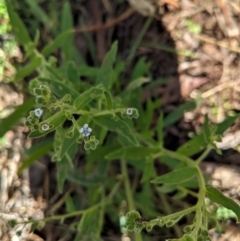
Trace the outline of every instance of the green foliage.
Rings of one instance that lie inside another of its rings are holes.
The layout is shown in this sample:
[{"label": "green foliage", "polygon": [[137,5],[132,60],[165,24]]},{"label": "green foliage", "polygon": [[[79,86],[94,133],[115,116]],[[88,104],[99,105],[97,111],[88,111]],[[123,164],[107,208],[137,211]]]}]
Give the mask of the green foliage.
[{"label": "green foliage", "polygon": [[[134,66],[128,84],[120,84],[121,74],[125,73],[143,37],[151,22],[151,18],[147,19],[141,32],[132,47],[125,63],[117,56],[119,42],[114,42],[105,57],[100,67],[93,67],[80,64],[76,60],[75,48],[73,44],[73,20],[69,3],[65,2],[62,8],[59,34],[49,43],[40,50],[37,48],[39,35],[32,41],[26,27],[18,15],[14,10],[10,0],[6,0],[7,10],[17,39],[24,48],[26,61],[25,66],[18,69],[14,79],[15,83],[20,84],[25,77],[29,80],[29,91],[35,98],[35,102],[31,99],[27,100],[23,105],[16,108],[14,112],[0,123],[0,137],[16,125],[23,116],[27,116],[25,124],[30,129],[29,138],[38,138],[47,136],[46,140],[41,141],[27,152],[25,160],[18,171],[20,173],[37,159],[46,154],[50,154],[57,167],[57,188],[60,193],[66,193],[66,181],[84,187],[84,200],[76,200],[75,195],[65,194],[66,214],[48,217],[42,220],[35,221],[31,219],[26,222],[32,222],[32,230],[42,228],[45,222],[52,220],[64,220],[68,218],[75,217],[71,227],[76,233],[74,240],[101,240],[101,233],[104,228],[104,219],[106,215],[116,224],[119,215],[121,232],[134,231],[135,235],[133,240],[141,241],[144,236],[141,232],[144,228],[150,233],[155,226],[165,229],[178,226],[178,222],[184,217],[196,217],[182,231],[177,239],[167,239],[183,241],[209,240],[208,231],[210,227],[208,217],[214,214],[209,214],[206,197],[215,203],[233,212],[238,221],[240,217],[239,205],[212,187],[206,187],[206,180],[198,165],[213,148],[220,154],[216,146],[216,141],[220,141],[220,137],[229,126],[237,119],[240,115],[231,116],[221,123],[214,125],[210,125],[207,115],[203,126],[203,131],[174,151],[164,149],[164,128],[173,124],[181,118],[185,112],[196,108],[196,101],[185,103],[165,117],[162,112],[158,118],[156,126],[152,128],[155,110],[159,109],[160,102],[149,99],[144,107],[141,102],[142,89],[147,88],[153,90],[156,84],[167,82],[161,79],[154,83],[148,73],[151,65],[145,58],[140,58]],[[32,12],[41,23],[45,24],[51,20],[43,11],[37,3],[26,0]],[[195,205],[175,212],[174,204],[188,195],[198,198]],[[170,170],[165,174],[158,176],[158,170],[155,165],[159,161],[167,165]],[[165,200],[167,194],[174,191],[175,195],[171,198],[174,208],[169,208],[169,203]],[[79,160],[84,163],[80,169],[76,163],[76,155],[81,153]],[[204,150],[202,154],[196,161],[189,157]],[[61,59],[58,63],[54,55],[59,48]],[[9,224],[11,227],[19,225],[12,219]],[[120,162],[121,171],[116,166],[116,162]],[[94,56],[94,45],[90,51]],[[87,81],[82,81],[81,77],[85,77]],[[127,164],[131,165],[131,169],[127,169]],[[136,190],[141,187],[141,194]]]},{"label": "green foliage", "polygon": [[1,119],[0,126],[0,137],[2,137],[6,132],[10,130],[16,125],[17,125],[22,117],[26,116],[26,115],[30,110],[33,106],[34,104],[34,100],[32,99],[30,99],[21,105],[16,107],[13,113],[11,114],[7,117],[2,120]]},{"label": "green foliage", "polygon": [[5,1],[6,3],[7,9],[11,24],[12,27],[16,37],[18,41],[21,45],[25,47],[29,44],[31,43],[31,39],[27,30],[27,29],[22,21],[18,15],[17,12],[14,11],[12,2],[10,1],[12,0],[7,0]]},{"label": "green foliage", "polygon": [[174,183],[178,183],[183,182],[195,176],[197,171],[196,168],[192,167],[187,167],[183,168],[175,169],[175,170],[171,172],[161,176],[151,181],[153,183],[170,183],[168,184]]},{"label": "green foliage", "polygon": [[240,221],[240,208],[238,204],[236,203],[231,199],[225,196],[218,190],[213,187],[207,187],[206,189],[206,193],[210,200],[221,205],[222,206],[233,211],[236,215],[237,216],[238,224]]}]

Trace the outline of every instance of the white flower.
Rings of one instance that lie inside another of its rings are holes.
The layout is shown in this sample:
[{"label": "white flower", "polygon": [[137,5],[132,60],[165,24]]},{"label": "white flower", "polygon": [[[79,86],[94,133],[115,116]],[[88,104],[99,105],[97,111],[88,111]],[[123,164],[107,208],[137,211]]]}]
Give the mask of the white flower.
[{"label": "white flower", "polygon": [[41,117],[41,116],[43,112],[44,111],[40,108],[38,108],[34,110],[34,112],[35,116],[40,117]]},{"label": "white flower", "polygon": [[49,130],[49,125],[47,124],[43,124],[41,127],[43,131],[45,131]]},{"label": "white flower", "polygon": [[126,111],[127,116],[128,115],[132,115],[133,113],[133,109],[132,108],[128,108]]},{"label": "white flower", "polygon": [[89,126],[88,128],[88,124],[84,124],[84,125],[80,130],[79,132],[85,137],[89,136],[92,131],[92,130]]}]

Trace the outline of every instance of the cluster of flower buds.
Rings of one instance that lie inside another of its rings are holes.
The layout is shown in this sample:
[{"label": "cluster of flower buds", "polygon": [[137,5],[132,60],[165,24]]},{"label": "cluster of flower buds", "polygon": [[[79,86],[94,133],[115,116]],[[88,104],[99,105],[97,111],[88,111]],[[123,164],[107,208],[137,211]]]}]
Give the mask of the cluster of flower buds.
[{"label": "cluster of flower buds", "polygon": [[92,131],[92,129],[87,125],[89,124],[84,124],[82,128],[80,128],[79,133],[80,133],[80,137],[78,139],[78,143],[82,143],[84,140],[84,146],[85,150],[95,150],[98,144],[99,144],[99,140],[96,139],[94,135],[90,136],[90,135]]},{"label": "cluster of flower buds", "polygon": [[[25,122],[25,126],[27,126],[31,128],[32,130],[36,130],[39,129],[39,122],[41,117],[43,113],[43,110],[40,108],[36,108],[35,110],[31,111],[30,112],[29,116],[27,117],[27,121]],[[50,127],[49,126],[47,123],[43,123],[40,128],[42,130],[40,131],[45,131],[49,130]]]},{"label": "cluster of flower buds", "polygon": [[38,108],[32,111],[30,111],[28,118],[27,116],[27,121],[25,122],[25,126],[32,127],[32,129],[38,129],[38,125],[41,115],[42,117],[43,111],[41,108]]},{"label": "cluster of flower buds", "polygon": [[135,108],[127,108],[127,109],[121,112],[121,114],[122,118],[126,118],[126,117],[130,119],[135,118],[136,120],[139,116],[138,110]]},{"label": "cluster of flower buds", "polygon": [[56,101],[56,97],[52,95],[51,96],[51,91],[49,87],[45,85],[40,85],[40,87],[39,88],[35,88],[34,87],[33,92],[36,97],[36,103],[42,106],[45,106],[51,104],[49,103],[54,103]]},{"label": "cluster of flower buds", "polygon": [[[87,123],[80,128],[75,125],[74,117],[67,107],[69,107],[72,100],[71,94],[67,94],[59,101],[52,93],[50,89],[47,85],[40,85],[38,88],[36,84],[33,88],[33,94],[35,95],[38,106],[35,110],[31,111],[25,123],[26,126],[30,127],[32,131],[38,130],[40,132],[48,132],[53,129],[48,120],[50,120],[52,112],[61,112],[65,115],[68,120],[72,121],[73,125],[67,132],[66,135],[67,138],[72,138],[77,127],[78,131],[80,134],[77,140],[78,143],[83,143],[84,141],[84,146],[85,150],[95,150],[99,142],[94,135],[91,135],[92,130]],[[139,116],[138,110],[135,108],[122,109],[121,114],[123,118],[127,118],[131,119],[134,118],[138,118]],[[49,110],[46,113],[45,110]],[[118,117],[115,115],[116,118],[120,118]]]},{"label": "cluster of flower buds", "polygon": [[[40,119],[41,119],[44,112],[45,111],[41,108],[36,108],[35,110],[31,111],[30,112],[26,122],[25,121],[25,126],[27,126],[31,128],[32,130],[36,130],[40,129],[42,131],[46,131],[50,128],[48,124],[47,123],[43,123],[39,129],[39,125]],[[35,88],[34,87],[33,92],[36,97],[36,103],[40,106],[44,108],[47,105],[52,101],[54,101],[54,97],[51,96],[51,91],[49,87],[45,85],[40,85],[40,87],[39,88]]]}]

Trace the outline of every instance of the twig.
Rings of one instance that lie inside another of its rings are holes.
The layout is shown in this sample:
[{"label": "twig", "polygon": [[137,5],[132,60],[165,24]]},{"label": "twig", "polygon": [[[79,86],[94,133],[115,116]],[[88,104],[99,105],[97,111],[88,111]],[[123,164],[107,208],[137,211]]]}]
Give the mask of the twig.
[{"label": "twig", "polygon": [[130,8],[127,10],[122,14],[118,17],[114,19],[108,21],[107,23],[103,24],[97,24],[92,26],[76,28],[74,30],[75,33],[84,32],[93,32],[98,31],[109,28],[114,26],[120,22],[130,17],[135,11],[133,8]]},{"label": "twig", "polygon": [[203,98],[207,98],[211,96],[212,95],[216,94],[216,93],[221,91],[227,88],[230,88],[237,85],[237,83],[235,82],[227,82],[223,83],[205,92],[200,96]]},{"label": "twig", "polygon": [[195,37],[202,41],[213,44],[217,45],[221,47],[229,49],[231,51],[235,52],[240,53],[240,48],[236,47],[228,46],[230,45],[224,42],[217,41],[216,39],[209,37],[205,35],[195,35]]}]

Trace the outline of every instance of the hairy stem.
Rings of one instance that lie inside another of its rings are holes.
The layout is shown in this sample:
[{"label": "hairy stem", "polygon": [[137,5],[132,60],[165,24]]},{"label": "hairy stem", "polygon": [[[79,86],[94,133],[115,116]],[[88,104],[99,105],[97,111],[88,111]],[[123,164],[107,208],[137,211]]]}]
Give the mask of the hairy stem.
[{"label": "hairy stem", "polygon": [[[136,210],[135,205],[131,189],[129,177],[127,169],[127,165],[125,160],[121,160],[121,172],[123,176],[124,181],[124,185],[127,199],[127,201],[129,205],[129,209],[132,210]],[[140,233],[138,233],[134,232],[134,240],[137,241],[142,241],[142,238]]]}]

